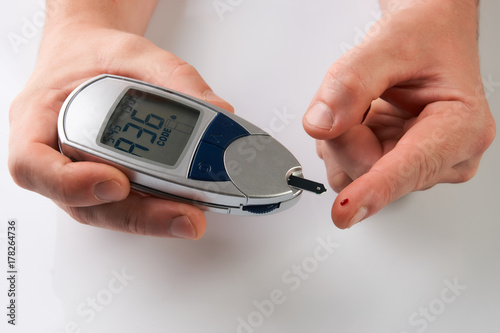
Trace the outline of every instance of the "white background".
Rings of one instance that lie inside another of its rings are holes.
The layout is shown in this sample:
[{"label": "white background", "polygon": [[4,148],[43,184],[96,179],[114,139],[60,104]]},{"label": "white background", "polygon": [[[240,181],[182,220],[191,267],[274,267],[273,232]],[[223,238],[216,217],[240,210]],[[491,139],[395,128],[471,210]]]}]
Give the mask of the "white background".
[{"label": "white background", "polygon": [[[228,332],[356,332],[498,332],[500,307],[500,205],[497,191],[500,187],[500,151],[497,139],[484,156],[477,176],[467,184],[438,186],[428,191],[410,194],[354,228],[344,231],[336,229],[330,220],[330,207],[336,195],[331,190],[321,197],[305,193],[298,204],[282,214],[248,219],[207,213],[208,229],[202,240],[195,242],[128,235],[79,225],[47,199],[19,188],[11,181],[7,168],[8,114],[10,102],[21,91],[34,67],[41,32],[37,31],[16,51],[8,41],[8,33],[20,34],[25,21],[36,22],[44,9],[34,0],[5,3],[1,14],[0,158],[1,199],[0,208],[0,327],[2,332]],[[313,1],[266,0],[243,1],[220,17],[209,0],[161,1],[147,34],[154,42],[194,65],[217,94],[232,103],[238,114],[264,128],[268,128],[278,112],[285,110],[297,116],[274,134],[303,164],[305,175],[326,183],[324,167],[315,154],[314,143],[302,129],[301,118],[330,64],[340,56],[345,46],[354,44],[379,15],[377,1]],[[482,71],[491,108],[499,124],[500,88],[500,50],[498,44],[500,2],[483,0],[481,4],[481,29],[480,44]],[[10,217],[18,220],[18,314],[16,327],[7,324],[7,280],[5,230]],[[320,243],[317,239],[339,245],[324,261],[317,261],[313,256]],[[294,274],[291,267],[304,265],[310,272],[307,276]],[[279,304],[269,306],[272,290],[282,293]],[[93,298],[106,304],[93,313],[89,304]],[[449,291],[449,284],[459,284],[462,290]],[[129,280],[121,283],[116,274],[125,274]],[[427,320],[422,311],[429,310]]]}]

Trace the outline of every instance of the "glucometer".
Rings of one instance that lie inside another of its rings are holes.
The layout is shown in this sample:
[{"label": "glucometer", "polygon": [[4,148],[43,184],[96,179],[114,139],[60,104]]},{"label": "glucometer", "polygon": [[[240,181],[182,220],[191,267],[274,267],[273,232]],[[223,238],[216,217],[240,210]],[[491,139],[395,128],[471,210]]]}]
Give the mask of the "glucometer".
[{"label": "glucometer", "polygon": [[80,85],[68,96],[61,109],[58,122],[59,145],[62,153],[75,161],[91,161],[110,164],[125,173],[129,179],[132,189],[152,195],[190,203],[207,210],[229,214],[244,215],[267,214],[281,211],[290,207],[298,201],[303,189],[318,193],[326,191],[323,185],[303,178],[301,165],[287,149],[263,130],[232,113],[200,100],[169,89],[132,79],[113,75],[100,75]]}]

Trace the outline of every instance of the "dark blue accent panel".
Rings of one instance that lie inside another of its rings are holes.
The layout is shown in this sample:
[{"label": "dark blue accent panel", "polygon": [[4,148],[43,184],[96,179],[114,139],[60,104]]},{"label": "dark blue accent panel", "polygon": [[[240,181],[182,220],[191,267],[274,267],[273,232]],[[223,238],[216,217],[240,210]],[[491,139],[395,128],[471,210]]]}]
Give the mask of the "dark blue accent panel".
[{"label": "dark blue accent panel", "polygon": [[221,148],[207,142],[201,141],[194,158],[189,175],[190,179],[206,181],[229,181],[229,177],[225,169],[223,160],[224,150]]},{"label": "dark blue accent panel", "polygon": [[207,130],[202,138],[203,141],[208,142],[219,147],[223,149],[227,148],[231,142],[238,138],[245,136],[250,135],[243,127],[233,120],[220,112],[212,121]]}]

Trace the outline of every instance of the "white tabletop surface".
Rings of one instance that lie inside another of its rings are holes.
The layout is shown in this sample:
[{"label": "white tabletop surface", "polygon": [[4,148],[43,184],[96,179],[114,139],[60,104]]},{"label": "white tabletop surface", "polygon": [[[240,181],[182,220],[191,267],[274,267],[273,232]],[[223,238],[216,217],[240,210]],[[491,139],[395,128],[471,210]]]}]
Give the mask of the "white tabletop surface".
[{"label": "white tabletop surface", "polygon": [[[37,24],[44,11],[37,0],[5,2],[1,15],[0,47],[1,85],[0,157],[1,196],[0,213],[0,332],[123,332],[202,332],[206,333],[329,332],[359,333],[370,332],[499,332],[500,294],[500,149],[497,139],[484,156],[477,176],[467,184],[438,186],[428,191],[410,194],[354,228],[341,232],[330,221],[330,207],[336,194],[331,190],[321,197],[305,193],[297,205],[281,214],[255,218],[234,217],[207,213],[208,229],[204,237],[196,242],[129,235],[81,225],[71,219],[48,199],[19,188],[12,182],[7,170],[8,108],[15,95],[20,92],[33,69],[41,34],[38,28],[16,52],[7,38],[10,32],[19,34],[26,21]],[[292,1],[286,0],[220,1],[231,5],[231,10],[219,15],[212,0],[161,1],[147,33],[154,42],[194,65],[217,94],[232,103],[238,114],[267,130],[281,111],[295,116],[271,133],[292,151],[303,165],[306,176],[326,183],[325,167],[315,154],[314,142],[302,129],[301,118],[327,69],[346,47],[354,44],[379,15],[378,4],[372,0],[338,1]],[[482,0],[480,45],[483,77],[491,107],[499,124],[500,91],[499,1]],[[7,324],[8,283],[6,237],[7,221],[17,219],[17,326]]]}]

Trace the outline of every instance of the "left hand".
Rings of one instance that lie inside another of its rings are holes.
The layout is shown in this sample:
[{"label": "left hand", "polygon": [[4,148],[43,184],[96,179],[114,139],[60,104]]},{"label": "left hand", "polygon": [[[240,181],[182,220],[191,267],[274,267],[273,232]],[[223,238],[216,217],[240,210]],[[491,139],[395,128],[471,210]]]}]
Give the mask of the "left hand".
[{"label": "left hand", "polygon": [[63,24],[63,20],[58,20],[57,24],[45,29],[36,69],[23,90],[12,103],[10,113],[9,169],[15,182],[20,186],[50,198],[78,222],[107,229],[160,237],[173,237],[191,239],[200,239],[206,230],[206,217],[200,209],[192,205],[140,194],[130,190],[130,181],[123,172],[107,164],[91,162],[74,162],[59,152],[57,136],[57,122],[59,111],[69,93],[80,84],[99,74],[105,73],[126,76],[170,88],[215,104],[230,111],[232,107],[226,102],[217,97],[195,69],[171,53],[161,49],[142,36],[93,24],[78,24],[72,19]]}]

